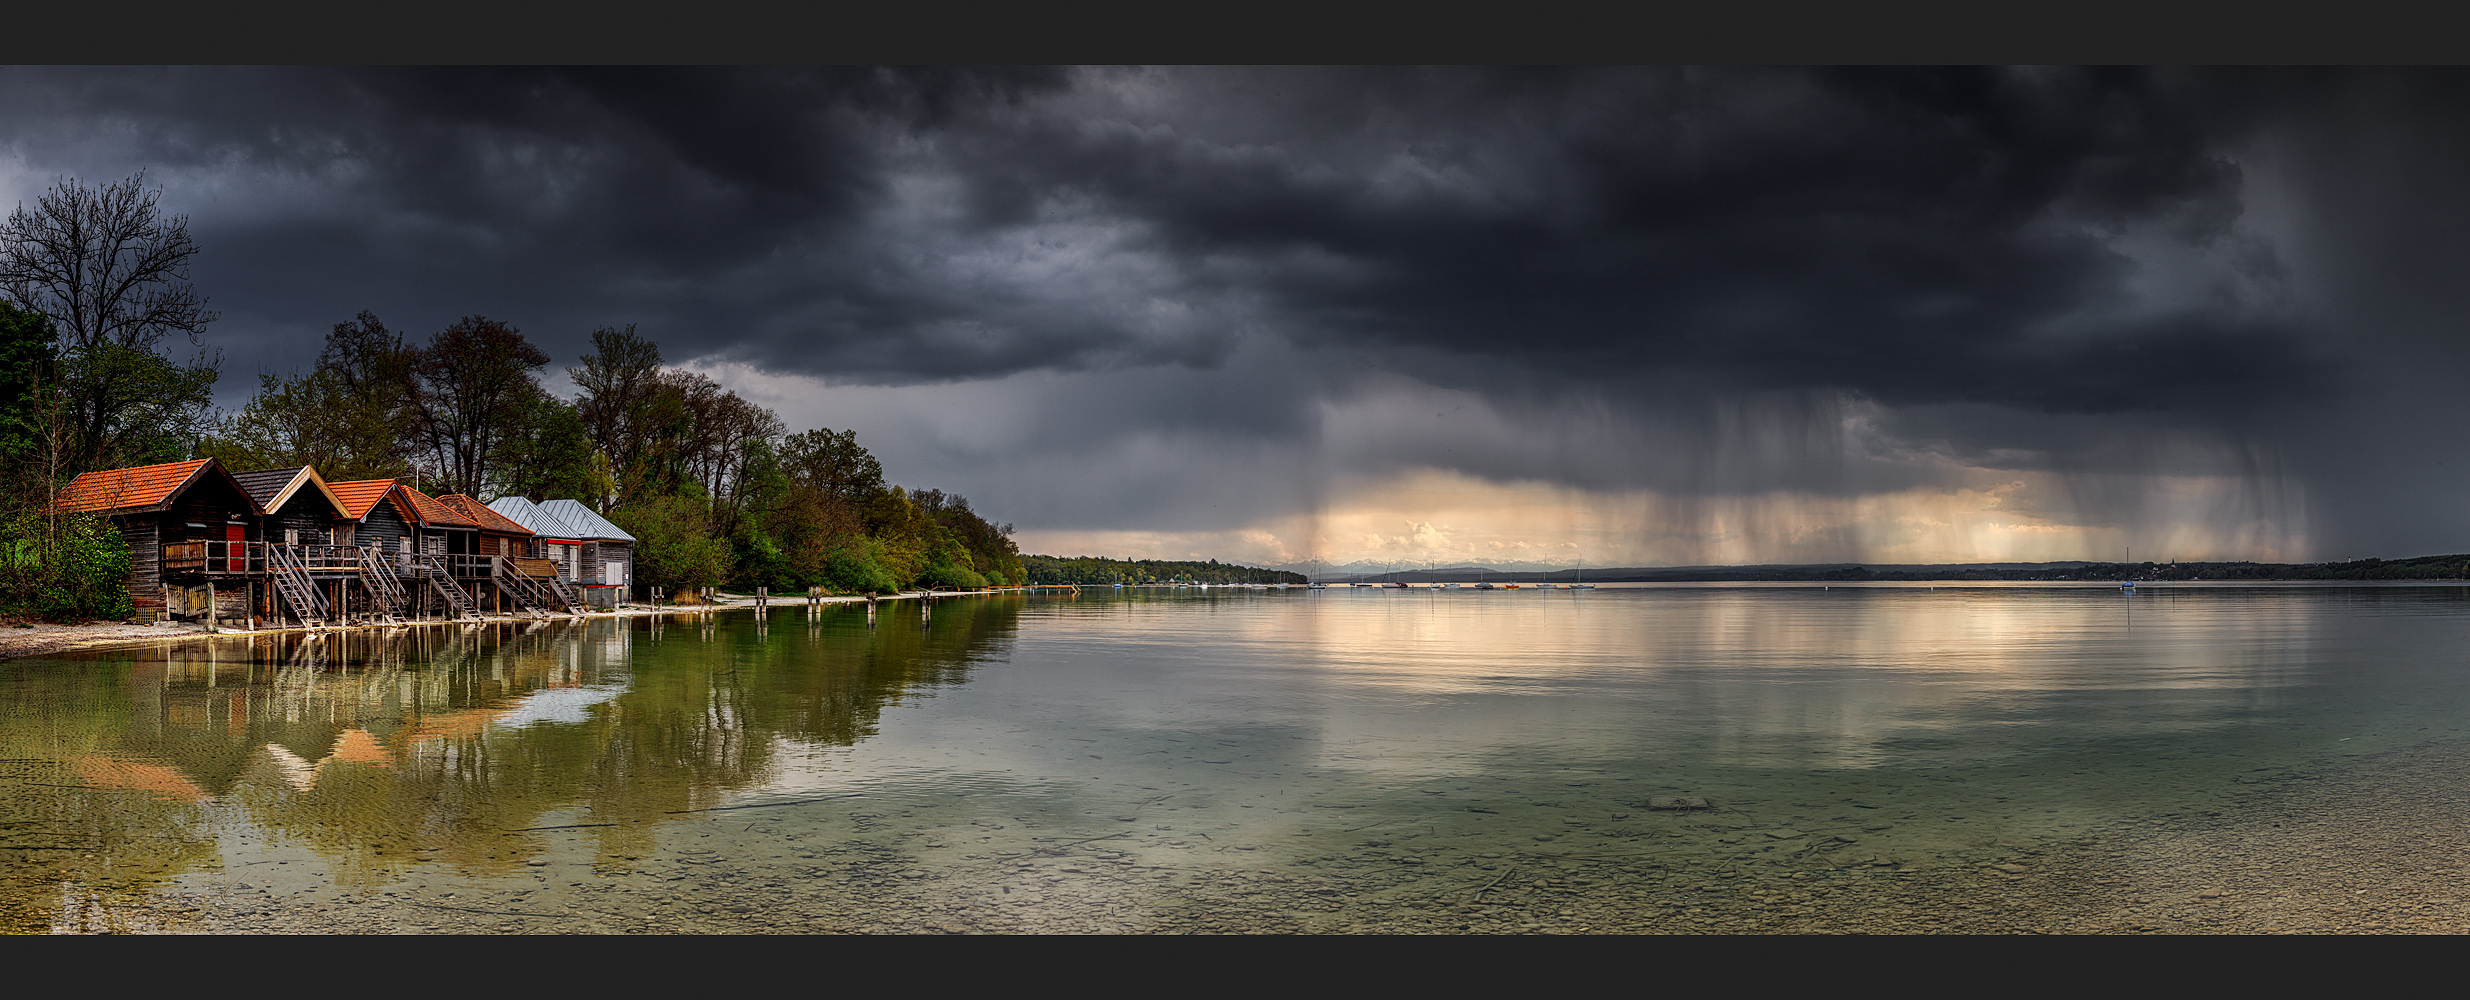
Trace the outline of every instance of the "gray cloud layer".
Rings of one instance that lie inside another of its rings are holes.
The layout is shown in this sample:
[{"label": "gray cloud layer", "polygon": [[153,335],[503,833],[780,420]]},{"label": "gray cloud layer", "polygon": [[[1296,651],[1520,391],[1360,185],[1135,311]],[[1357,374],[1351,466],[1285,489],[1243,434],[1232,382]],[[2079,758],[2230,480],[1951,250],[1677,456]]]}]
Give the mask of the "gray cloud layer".
[{"label": "gray cloud layer", "polygon": [[[1780,489],[1852,494],[1930,481],[1922,453],[1981,468],[2243,476],[2265,492],[2303,486],[2327,553],[2470,548],[2460,504],[2470,453],[2454,440],[2461,413],[2464,124],[2462,74],[2009,70],[222,70],[13,70],[0,75],[0,118],[20,198],[66,173],[99,180],[146,167],[207,248],[196,278],[227,318],[216,332],[236,374],[295,367],[324,328],[365,308],[416,331],[474,312],[514,321],[564,363],[594,325],[637,322],[672,353],[856,385],[905,386],[1021,424],[998,452],[977,453],[886,425],[872,442],[1024,525],[1184,527],[1317,503],[1336,447],[1352,465],[1441,465],[1483,476],[1707,496]],[[1479,401],[1507,423],[1481,435],[1412,424],[1333,445],[1329,410],[1391,397]],[[2132,520],[2138,503],[2086,487],[2085,509]],[[1178,480],[1234,500],[1197,516]],[[1125,498],[1134,485],[1182,506]]]}]

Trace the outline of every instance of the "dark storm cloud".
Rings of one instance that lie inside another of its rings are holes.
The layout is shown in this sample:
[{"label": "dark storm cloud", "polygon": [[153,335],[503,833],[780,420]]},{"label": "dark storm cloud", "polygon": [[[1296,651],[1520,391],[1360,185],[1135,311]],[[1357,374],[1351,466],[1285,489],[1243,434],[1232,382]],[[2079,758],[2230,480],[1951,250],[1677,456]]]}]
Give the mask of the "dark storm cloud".
[{"label": "dark storm cloud", "polygon": [[[2455,448],[2397,411],[2387,385],[2429,396],[2463,371],[2454,277],[2464,259],[2460,74],[2118,70],[676,70],[10,70],[0,81],[0,120],[21,197],[66,174],[101,180],[146,167],[207,248],[196,276],[226,317],[216,330],[238,393],[256,369],[294,369],[326,326],[369,308],[415,336],[474,312],[512,321],[568,364],[593,326],[636,322],[670,354],[866,386],[1007,385],[1018,422],[1001,482],[1058,510],[1082,481],[1162,487],[1156,469],[1101,469],[1110,446],[1203,449],[1195,464],[1255,452],[1262,481],[1318,477],[1336,454],[1359,470],[1439,465],[1493,478],[1702,494],[1787,489],[1848,494],[1927,483],[1941,460],[1985,469],[2304,477],[2320,500],[2384,466]],[[2456,522],[2423,493],[2406,508],[2354,498],[2362,523],[2392,511],[2393,538]],[[1383,435],[1326,439],[1331,407]],[[1464,404],[1499,416],[1480,433],[1447,429]],[[1047,453],[1070,458],[1072,482],[1034,483]],[[944,447],[893,426],[881,448]],[[1105,516],[1138,521],[1118,493]]]},{"label": "dark storm cloud", "polygon": [[952,143],[972,167],[971,205],[986,228],[1030,224],[1041,205],[1078,199],[1146,225],[1151,245],[1175,260],[1221,262],[1213,274],[1191,267],[1193,285],[1233,284],[1274,301],[1274,322],[1289,331],[1377,349],[1407,347],[1502,359],[1517,369],[1603,377],[1683,368],[1744,388],[1842,387],[1891,403],[1984,400],[2048,410],[2113,410],[2305,390],[2312,367],[2288,323],[2224,310],[2141,316],[2070,330],[2069,321],[2119,307],[2127,265],[2109,238],[2135,226],[2162,226],[2184,243],[2219,241],[2237,212],[2238,173],[2188,89],[2157,73],[1966,71],[1949,73],[1640,71],[1550,73],[1251,73],[1188,81],[1188,101],[1256,105],[1247,121],[1221,122],[1222,108],[1162,109],[1146,122],[1043,118],[973,132]]},{"label": "dark storm cloud", "polygon": [[[2109,410],[2305,389],[2311,369],[2293,330],[2273,319],[2199,310],[2066,330],[2069,320],[2116,307],[2126,264],[2105,237],[2147,223],[2193,241],[2219,240],[2236,214],[2238,173],[2187,85],[2155,72],[1280,71],[1151,73],[452,69],[408,71],[177,71],[21,73],[10,88],[14,119],[110,123],[135,134],[117,154],[162,168],[247,170],[338,201],[318,218],[268,191],[262,218],[215,214],[225,299],[278,324],[308,319],[271,302],[305,285],[338,318],[377,298],[472,299],[413,303],[414,310],[644,313],[769,367],[881,379],[980,377],[1051,366],[1157,362],[1210,364],[1254,330],[1376,351],[1400,348],[1501,359],[1517,370],[1590,379],[1691,370],[1731,387],[1849,389],[1889,403],[1983,400],[2046,410]],[[1133,283],[1050,297],[1019,260],[955,263],[954,243],[1079,226],[1083,271],[1146,267]],[[902,177],[941,178],[945,192],[903,194]],[[899,218],[889,207],[952,208],[947,217]],[[1124,295],[1181,315],[1123,314]]]}]

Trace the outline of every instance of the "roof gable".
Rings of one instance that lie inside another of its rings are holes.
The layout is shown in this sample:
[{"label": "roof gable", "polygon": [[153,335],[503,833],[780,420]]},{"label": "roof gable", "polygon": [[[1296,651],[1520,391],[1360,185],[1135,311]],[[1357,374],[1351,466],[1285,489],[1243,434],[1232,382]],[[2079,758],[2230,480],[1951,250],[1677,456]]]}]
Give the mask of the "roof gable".
[{"label": "roof gable", "polygon": [[534,533],[547,538],[577,540],[587,537],[579,528],[552,512],[520,496],[500,497],[490,505],[491,509],[526,527]]},{"label": "roof gable", "polygon": [[331,484],[331,490],[347,517],[365,521],[380,500],[384,500],[395,508],[406,522],[414,521],[415,516],[395,479],[376,479]]},{"label": "roof gable", "polygon": [[249,514],[263,513],[249,493],[211,458],[182,462],[91,472],[76,477],[54,498],[53,510],[64,513],[91,512],[122,513],[159,508],[169,504],[203,478],[215,478],[229,484],[237,499],[249,505]]},{"label": "roof gable", "polygon": [[502,496],[488,504],[491,510],[528,529],[537,534],[541,534],[537,508],[528,499],[519,496]]},{"label": "roof gable", "polygon": [[444,529],[475,529],[479,526],[471,520],[418,490],[398,485],[401,493],[411,502],[423,526]]},{"label": "roof gable", "polygon": [[304,465],[290,468],[264,470],[235,474],[233,478],[246,490],[264,512],[271,514],[283,508],[294,498],[304,495],[320,496],[336,513],[349,513],[347,506],[312,466]]},{"label": "roof gable", "polygon": [[534,534],[531,529],[480,503],[474,498],[457,493],[436,498],[437,502],[454,511],[484,530],[525,535]]},{"label": "roof gable", "polygon": [[629,542],[638,541],[633,536],[577,501],[569,499],[544,501],[540,506],[542,510],[573,526],[578,538]]}]

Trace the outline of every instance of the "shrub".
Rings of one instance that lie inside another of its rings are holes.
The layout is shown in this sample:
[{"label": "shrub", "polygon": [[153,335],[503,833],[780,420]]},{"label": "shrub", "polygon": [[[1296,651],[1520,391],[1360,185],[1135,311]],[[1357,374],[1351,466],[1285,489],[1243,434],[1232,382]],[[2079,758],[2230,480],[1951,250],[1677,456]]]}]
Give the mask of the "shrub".
[{"label": "shrub", "polygon": [[64,517],[55,522],[35,515],[12,517],[0,539],[0,611],[61,621],[127,618],[135,609],[126,585],[132,561],[125,539],[111,523],[99,517]]},{"label": "shrub", "polygon": [[875,557],[873,539],[861,539],[859,545],[842,549],[826,560],[825,571],[827,585],[837,591],[848,593],[889,594],[901,589],[892,574]]}]

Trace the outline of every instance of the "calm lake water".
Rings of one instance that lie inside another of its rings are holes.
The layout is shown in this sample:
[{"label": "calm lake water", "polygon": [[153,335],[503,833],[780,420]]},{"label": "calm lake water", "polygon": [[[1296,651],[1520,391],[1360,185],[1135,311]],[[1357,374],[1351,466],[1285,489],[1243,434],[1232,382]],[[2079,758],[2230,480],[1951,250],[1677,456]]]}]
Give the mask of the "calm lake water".
[{"label": "calm lake water", "polygon": [[2470,591],[2457,587],[2337,587],[1771,586],[1700,585],[1570,591],[1146,591],[991,597],[821,609],[207,640],[0,663],[0,917],[6,930],[543,932],[1924,930],[1987,899],[1971,929],[2084,928],[2086,894],[2115,888],[2124,914],[2172,874],[2154,839],[2230,831],[2363,765],[2453,746],[2470,704]]}]

